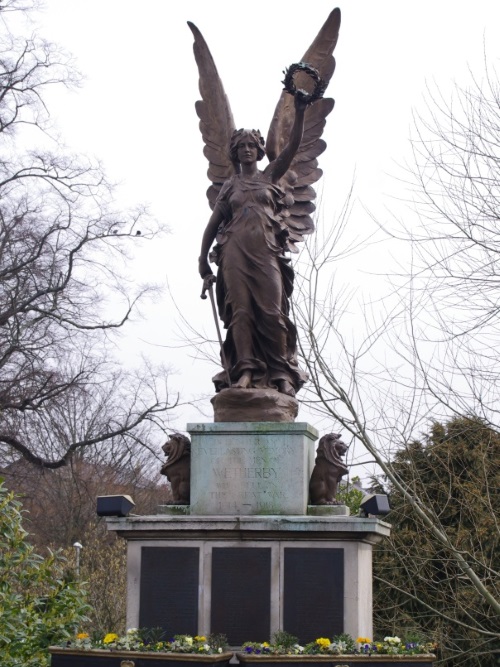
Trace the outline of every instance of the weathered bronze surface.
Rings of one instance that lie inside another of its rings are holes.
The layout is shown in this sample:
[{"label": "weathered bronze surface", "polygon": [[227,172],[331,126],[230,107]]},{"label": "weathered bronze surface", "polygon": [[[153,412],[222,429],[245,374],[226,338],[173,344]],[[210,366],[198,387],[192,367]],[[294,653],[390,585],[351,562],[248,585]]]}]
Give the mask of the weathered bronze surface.
[{"label": "weathered bronze surface", "polygon": [[320,439],[315,462],[315,466],[312,473],[309,486],[310,500],[312,505],[331,505],[338,504],[336,497],[339,483],[342,477],[348,473],[348,469],[342,458],[346,453],[348,448],[340,439],[341,435],[332,433],[324,436]]},{"label": "weathered bronze surface", "polygon": [[[289,316],[294,274],[287,252],[297,252],[296,244],[315,229],[310,215],[314,210],[315,191],[311,186],[322,176],[316,159],[327,147],[321,137],[326,120],[334,105],[333,99],[313,99],[323,92],[334,71],[335,61],[332,54],[337,41],[340,24],[340,10],[334,9],[300,62],[292,66],[285,77],[286,87],[294,93],[282,92],[265,142],[258,130],[236,129],[227,97],[210,52],[199,30],[189,22],[194,38],[194,51],[200,74],[199,86],[202,99],[195,104],[205,145],[204,152],[209,161],[208,176],[212,183],[206,194],[213,212],[204,233],[199,261],[199,272],[204,281],[204,291],[215,281],[218,310],[227,332],[223,347],[227,368],[213,378],[217,392],[229,386],[242,390],[250,388],[269,389],[293,397],[308,378],[298,365],[296,329]],[[209,264],[209,251],[215,242],[210,258],[218,267],[216,280]],[[269,163],[262,171],[256,164],[267,155]]]},{"label": "weathered bronze surface", "polygon": [[190,484],[191,444],[188,437],[179,433],[174,433],[162,447],[165,454],[168,458],[161,468],[161,474],[166,475],[171,485],[173,499],[168,504],[187,505],[190,503]]},{"label": "weathered bronze surface", "polygon": [[214,409],[214,422],[258,422],[262,421],[281,422],[293,422],[298,414],[298,402],[296,398],[278,392],[272,389],[248,389],[244,390],[229,388],[218,393],[211,399]]}]

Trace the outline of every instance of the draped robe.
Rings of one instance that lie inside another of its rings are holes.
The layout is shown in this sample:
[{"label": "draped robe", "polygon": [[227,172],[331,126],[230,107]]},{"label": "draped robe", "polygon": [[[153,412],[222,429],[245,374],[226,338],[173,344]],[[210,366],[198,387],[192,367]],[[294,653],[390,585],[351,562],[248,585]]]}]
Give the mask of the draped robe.
[{"label": "draped robe", "polygon": [[[297,341],[296,328],[289,318],[289,301],[293,288],[293,271],[283,249],[289,231],[282,218],[285,207],[285,192],[271,182],[261,171],[254,178],[236,174],[223,185],[217,203],[224,216],[224,221],[217,233],[217,244],[210,256],[218,265],[216,289],[219,314],[228,332],[223,346],[232,382],[236,382],[244,371],[251,371],[253,387],[278,389],[278,382],[288,380],[297,392],[308,377],[298,366],[296,349]],[[212,378],[217,391],[227,386],[226,374],[222,372]]]}]

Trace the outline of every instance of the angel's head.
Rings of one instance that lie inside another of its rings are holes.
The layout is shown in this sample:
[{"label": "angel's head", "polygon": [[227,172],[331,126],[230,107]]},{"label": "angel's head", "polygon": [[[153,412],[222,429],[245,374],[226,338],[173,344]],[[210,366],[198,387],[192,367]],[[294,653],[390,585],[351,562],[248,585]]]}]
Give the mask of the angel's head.
[{"label": "angel's head", "polygon": [[231,137],[229,150],[231,160],[234,164],[238,164],[240,160],[238,156],[238,148],[240,143],[246,139],[250,138],[255,143],[257,150],[257,160],[260,161],[266,155],[264,138],[262,136],[259,130],[242,129],[244,128],[234,131]]}]

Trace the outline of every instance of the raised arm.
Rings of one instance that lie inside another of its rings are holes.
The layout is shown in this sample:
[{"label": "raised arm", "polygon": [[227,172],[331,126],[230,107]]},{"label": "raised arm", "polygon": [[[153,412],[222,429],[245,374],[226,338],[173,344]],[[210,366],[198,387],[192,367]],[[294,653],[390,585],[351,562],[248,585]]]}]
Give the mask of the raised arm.
[{"label": "raised arm", "polygon": [[305,111],[309,104],[299,90],[294,98],[295,116],[288,143],[275,160],[269,164],[265,171],[270,173],[272,182],[277,183],[288,170],[300,146],[304,130],[304,121]]}]

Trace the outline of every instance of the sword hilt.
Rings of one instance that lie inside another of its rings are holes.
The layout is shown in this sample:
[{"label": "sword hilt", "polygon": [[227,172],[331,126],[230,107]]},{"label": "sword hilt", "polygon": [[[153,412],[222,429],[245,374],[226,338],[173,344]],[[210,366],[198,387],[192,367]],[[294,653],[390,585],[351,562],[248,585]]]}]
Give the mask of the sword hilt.
[{"label": "sword hilt", "polygon": [[203,283],[203,288],[200,297],[201,299],[206,300],[207,298],[206,292],[209,290],[215,281],[216,280],[214,275],[213,274],[209,274],[203,278],[204,282]]}]

